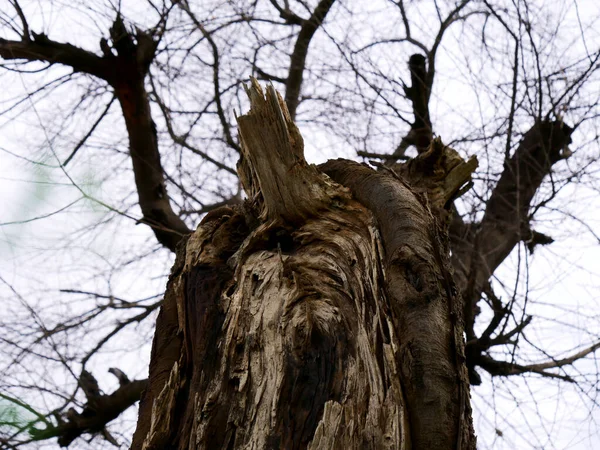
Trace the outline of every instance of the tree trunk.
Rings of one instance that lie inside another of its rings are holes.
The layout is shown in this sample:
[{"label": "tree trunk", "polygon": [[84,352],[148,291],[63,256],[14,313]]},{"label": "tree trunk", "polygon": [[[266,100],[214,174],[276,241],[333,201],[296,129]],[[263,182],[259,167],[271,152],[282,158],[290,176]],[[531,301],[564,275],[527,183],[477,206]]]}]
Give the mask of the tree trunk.
[{"label": "tree trunk", "polygon": [[238,118],[242,148],[238,171],[249,199],[243,206],[222,208],[208,214],[198,229],[180,244],[155,333],[148,387],[142,399],[132,449],[475,449],[464,354],[462,304],[450,274],[446,232],[452,198],[469,179],[477,161],[464,162],[438,139],[421,155],[395,172],[384,168],[380,172],[350,161],[336,160],[317,168],[304,161],[302,139],[278,93],[270,86],[265,96],[255,80],[249,90],[251,112]]}]

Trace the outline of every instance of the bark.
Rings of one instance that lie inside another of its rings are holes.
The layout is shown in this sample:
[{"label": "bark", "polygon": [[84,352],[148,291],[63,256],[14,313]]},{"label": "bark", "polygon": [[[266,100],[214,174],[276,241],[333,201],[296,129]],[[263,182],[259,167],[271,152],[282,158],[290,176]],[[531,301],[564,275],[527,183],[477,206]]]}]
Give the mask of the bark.
[{"label": "bark", "polygon": [[[265,97],[255,80],[249,89],[251,111],[238,119],[242,146],[238,170],[249,200],[244,204],[212,211],[191,236],[180,243],[154,338],[148,387],[142,399],[132,449],[240,449],[245,448],[328,449],[475,449],[462,337],[462,304],[450,274],[446,232],[449,200],[469,178],[472,165],[461,160],[438,140],[410,167],[398,175],[388,171],[378,172],[356,163],[337,159],[317,169],[304,161],[302,139],[280,95],[270,86]],[[416,166],[430,170],[429,176],[416,176]]]}]

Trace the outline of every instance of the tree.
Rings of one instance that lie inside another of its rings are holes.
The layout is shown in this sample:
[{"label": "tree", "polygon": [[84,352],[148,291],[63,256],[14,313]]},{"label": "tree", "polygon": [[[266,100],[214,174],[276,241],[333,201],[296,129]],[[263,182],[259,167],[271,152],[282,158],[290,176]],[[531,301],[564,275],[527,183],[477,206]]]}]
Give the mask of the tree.
[{"label": "tree", "polygon": [[[406,178],[380,174],[357,163],[341,160],[329,162],[321,170],[350,189],[353,195],[307,164],[303,156],[303,141],[281,97],[270,87],[265,98],[256,80],[249,90],[252,111],[238,119],[242,149],[238,171],[249,200],[244,207],[220,209],[210,213],[179,254],[157,325],[148,387],[141,404],[140,417],[132,448],[188,448],[193,441],[200,448],[474,448],[459,299],[449,269],[445,207],[470,176],[472,168],[438,140],[408,167]],[[410,175],[417,177],[411,189],[407,183]]]},{"label": "tree", "polygon": [[[64,447],[83,434],[100,434],[111,443],[116,440],[104,427],[142,397],[133,448],[188,447],[192,440],[209,448],[275,447],[290,448],[349,446],[356,448],[475,448],[468,386],[482,384],[482,372],[497,378],[531,373],[584,387],[589,378],[572,365],[599,348],[595,339],[561,357],[542,349],[544,361],[528,362],[528,295],[515,284],[508,301],[496,292],[503,287],[497,270],[511,255],[552,243],[552,238],[534,229],[535,217],[555,203],[561,188],[593,174],[595,158],[577,158],[568,147],[575,129],[589,134],[598,111],[594,96],[599,53],[573,53],[566,62],[555,59],[563,35],[538,18],[540,6],[522,1],[509,8],[487,2],[464,1],[418,7],[408,2],[382,2],[383,15],[395,15],[394,29],[381,17],[372,19],[382,30],[370,36],[358,28],[365,11],[340,1],[324,0],[317,2],[234,2],[194,5],[184,2],[147,3],[154,16],[133,21],[124,4],[109,14],[89,10],[106,24],[98,53],[34,30],[29,21],[32,13],[15,0],[2,21],[17,37],[0,39],[4,67],[23,79],[55,71],[57,65],[73,69],[17,101],[5,114],[18,113],[22,103],[44,124],[35,96],[63,83],[83,84],[81,99],[67,118],[105,99],[87,129],[78,128],[73,150],[58,149],[63,132],[49,133],[49,116],[42,140],[61,164],[57,167],[85,198],[111,210],[111,221],[122,217],[148,226],[159,245],[177,254],[164,299],[154,296],[134,302],[110,293],[60,286],[64,295],[84,296],[97,304],[47,326],[36,309],[27,307],[40,330],[22,343],[23,327],[6,339],[7,352],[17,364],[36,355],[39,343],[50,343],[59,363],[76,378],[76,386],[46,414],[19,399],[13,384],[4,399],[37,415],[34,426],[12,427],[4,441],[11,446],[56,437]],[[136,207],[92,195],[77,183],[71,162],[95,150],[93,141],[117,100],[127,136],[129,158],[137,195]],[[446,126],[431,106],[445,97],[435,90],[451,52],[445,44],[474,38],[484,56],[457,65],[475,84],[482,115],[479,125],[469,117],[443,141],[433,137]],[[159,307],[148,380],[131,381],[120,368],[110,368],[120,386],[105,395],[87,364],[128,326],[152,317]],[[330,161],[316,168],[304,160],[302,138],[293,121],[305,130],[361,149],[356,154],[373,160],[376,170],[345,160]],[[113,313],[119,322],[75,357],[55,343]],[[251,112],[238,118],[239,137],[229,111],[246,111],[243,88],[248,73],[282,87],[283,99],[269,86],[265,98],[256,80],[249,88]],[[484,84],[485,64],[498,65],[508,83]],[[397,45],[404,50],[391,59],[382,46]],[[474,153],[474,143],[484,143],[479,171]],[[147,244],[130,260],[149,260]],[[393,72],[407,61],[405,83]],[[311,59],[316,47],[327,56],[322,60]],[[206,214],[194,233],[192,218]],[[13,285],[10,294],[29,304]],[[516,273],[517,284],[529,276]],[[588,45],[582,24],[581,43]]]}]

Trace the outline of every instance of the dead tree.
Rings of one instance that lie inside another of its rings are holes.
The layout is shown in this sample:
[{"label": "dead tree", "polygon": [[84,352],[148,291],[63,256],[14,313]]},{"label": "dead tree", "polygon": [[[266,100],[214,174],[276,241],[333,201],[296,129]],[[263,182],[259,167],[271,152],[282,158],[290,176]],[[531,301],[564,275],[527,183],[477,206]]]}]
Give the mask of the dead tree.
[{"label": "dead tree", "polygon": [[280,96],[270,85],[265,96],[255,80],[247,91],[251,101],[251,112],[238,118],[242,154],[237,170],[249,200],[243,205],[219,209],[207,215],[198,229],[180,244],[154,338],[148,387],[142,399],[133,449],[191,448],[220,449],[264,448],[361,449],[475,449],[464,348],[461,299],[450,272],[447,230],[449,204],[459,188],[468,181],[475,164],[462,161],[455,152],[437,140],[415,162],[428,174],[418,180],[406,174],[375,170],[349,160],[333,160],[318,168],[305,163],[302,138]]}]

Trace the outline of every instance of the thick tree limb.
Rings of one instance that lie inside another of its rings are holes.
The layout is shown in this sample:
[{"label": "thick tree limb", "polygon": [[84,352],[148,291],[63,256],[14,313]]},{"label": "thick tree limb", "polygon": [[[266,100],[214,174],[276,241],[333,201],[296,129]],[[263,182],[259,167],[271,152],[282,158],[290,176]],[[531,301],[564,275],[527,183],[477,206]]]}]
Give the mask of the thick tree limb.
[{"label": "thick tree limb", "polygon": [[466,265],[468,269],[468,279],[463,279],[461,288],[464,294],[467,341],[474,338],[472,328],[474,317],[474,309],[490,277],[519,241],[530,238],[529,219],[529,210],[533,197],[545,177],[550,173],[552,166],[566,155],[563,151],[570,142],[572,129],[561,122],[541,122],[534,125],[526,134],[511,159],[506,162],[504,171],[487,204],[486,211],[478,230],[471,259]]},{"label": "thick tree limb", "polygon": [[144,82],[157,45],[150,35],[138,29],[134,39],[125,26],[119,14],[110,30],[114,55],[107,41],[103,39],[102,46],[105,56],[101,57],[72,45],[55,42],[43,34],[33,34],[33,40],[11,41],[0,39],[0,56],[6,59],[23,59],[31,61],[42,61],[70,66],[75,71],[89,74],[107,81],[114,89],[122,109],[128,134],[133,168],[140,206],[143,216],[141,222],[150,226],[161,244],[173,251],[183,235],[189,234],[190,231],[183,221],[173,210],[167,193],[157,140],[156,128],[151,116],[150,105]]},{"label": "thick tree limb", "polygon": [[61,43],[50,40],[46,35],[33,33],[33,40],[12,41],[0,38],[0,56],[6,60],[12,60],[17,59],[31,61],[38,61],[47,62],[51,64],[60,64],[72,67],[75,72],[86,73],[108,81],[111,72],[110,68],[105,59],[93,53],[67,43]]},{"label": "thick tree limb", "polygon": [[135,41],[125,27],[119,15],[110,30],[114,48],[118,56],[108,57],[115,71],[109,81],[114,88],[122,109],[129,138],[130,150],[139,202],[143,215],[142,222],[152,227],[158,241],[173,252],[182,236],[189,234],[190,230],[179,216],[173,211],[166,189],[164,173],[160,156],[155,123],[152,119],[148,94],[145,87],[145,79],[157,45],[149,34],[137,30]]},{"label": "thick tree limb", "polygon": [[[534,235],[529,225],[529,211],[532,200],[543,180],[551,171],[554,164],[570,155],[566,146],[571,142],[572,129],[558,120],[554,122],[544,121],[535,124],[524,136],[513,157],[506,161],[503,173],[486,206],[486,211],[480,224],[465,224],[457,216],[453,219],[450,229],[452,252],[452,263],[454,268],[456,282],[464,300],[465,331],[467,338],[466,356],[472,384],[477,384],[480,379],[474,370],[474,366],[478,365],[494,374],[505,373],[505,364],[499,361],[495,366],[491,358],[481,359],[482,353],[492,346],[498,344],[497,340],[506,336],[491,337],[507,313],[506,309],[493,293],[489,285],[489,279],[497,268],[521,240],[531,241]],[[477,337],[474,330],[474,324],[478,309],[478,303],[484,291],[488,293],[488,298],[493,303],[494,317],[481,337]]]},{"label": "thick tree limb", "polygon": [[167,193],[157,140],[156,128],[151,116],[149,100],[144,85],[144,79],[139,72],[132,70],[127,65],[123,65],[123,70],[131,70],[124,80],[118,82],[115,87],[115,92],[121,105],[129,137],[130,149],[139,201],[143,216],[142,222],[151,226],[159,242],[174,252],[179,239],[191,231],[173,210]]},{"label": "thick tree limb", "polygon": [[[285,100],[292,120],[295,118],[296,112],[300,99],[300,95],[308,50],[311,41],[316,31],[320,27],[333,4],[336,0],[321,0],[313,12],[310,18],[302,22],[301,30],[298,35],[290,61],[290,67],[286,82],[286,89]],[[276,2],[271,3],[276,4]]]}]

